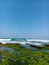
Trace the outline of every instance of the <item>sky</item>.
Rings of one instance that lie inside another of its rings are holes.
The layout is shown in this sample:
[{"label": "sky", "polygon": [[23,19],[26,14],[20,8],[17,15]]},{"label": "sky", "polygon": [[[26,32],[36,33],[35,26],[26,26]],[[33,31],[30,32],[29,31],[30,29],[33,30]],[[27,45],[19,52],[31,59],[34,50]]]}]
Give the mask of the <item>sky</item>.
[{"label": "sky", "polygon": [[0,38],[11,38],[15,37],[22,38],[38,38],[45,39],[49,39],[49,0],[0,0]]}]

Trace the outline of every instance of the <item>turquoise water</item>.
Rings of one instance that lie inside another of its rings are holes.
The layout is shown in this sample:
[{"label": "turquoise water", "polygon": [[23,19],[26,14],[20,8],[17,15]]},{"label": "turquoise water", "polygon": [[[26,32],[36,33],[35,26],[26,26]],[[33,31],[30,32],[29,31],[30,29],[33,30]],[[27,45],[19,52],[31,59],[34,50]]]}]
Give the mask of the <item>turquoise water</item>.
[{"label": "turquoise water", "polygon": [[11,41],[19,41],[20,42],[27,41],[26,38],[11,38]]}]

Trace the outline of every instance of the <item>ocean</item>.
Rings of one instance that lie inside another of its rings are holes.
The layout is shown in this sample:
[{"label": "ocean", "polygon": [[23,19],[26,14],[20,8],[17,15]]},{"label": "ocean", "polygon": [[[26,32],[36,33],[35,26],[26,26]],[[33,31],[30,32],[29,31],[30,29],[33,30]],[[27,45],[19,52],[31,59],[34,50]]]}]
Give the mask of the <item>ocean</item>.
[{"label": "ocean", "polygon": [[22,44],[26,44],[27,43],[36,45],[49,44],[49,40],[38,39],[28,38],[3,38],[1,39],[0,37],[0,43],[17,43],[18,42]]}]

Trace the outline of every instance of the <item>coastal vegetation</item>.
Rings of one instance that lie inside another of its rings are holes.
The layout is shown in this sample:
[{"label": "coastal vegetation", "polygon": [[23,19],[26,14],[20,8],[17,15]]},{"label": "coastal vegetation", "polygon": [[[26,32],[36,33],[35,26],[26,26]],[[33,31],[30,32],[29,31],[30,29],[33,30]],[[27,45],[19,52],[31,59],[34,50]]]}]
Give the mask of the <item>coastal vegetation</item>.
[{"label": "coastal vegetation", "polygon": [[[0,58],[0,65],[49,65],[49,47],[46,46],[39,49],[37,47],[36,50],[32,50],[35,48],[30,49],[23,46],[20,46],[22,45],[15,43],[17,44],[0,44]],[[5,48],[3,49],[1,49],[1,48]]]}]

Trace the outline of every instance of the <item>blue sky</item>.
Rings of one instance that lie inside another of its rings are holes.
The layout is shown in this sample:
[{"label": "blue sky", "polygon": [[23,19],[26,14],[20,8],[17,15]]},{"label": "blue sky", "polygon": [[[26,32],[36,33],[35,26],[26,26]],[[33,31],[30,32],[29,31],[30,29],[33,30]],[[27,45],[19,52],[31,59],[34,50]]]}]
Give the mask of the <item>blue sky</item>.
[{"label": "blue sky", "polygon": [[47,0],[0,0],[0,38],[3,37],[7,37],[5,38],[10,37],[22,37],[20,38],[25,37],[28,38],[26,37],[32,38],[36,38],[49,39],[49,1]]}]

